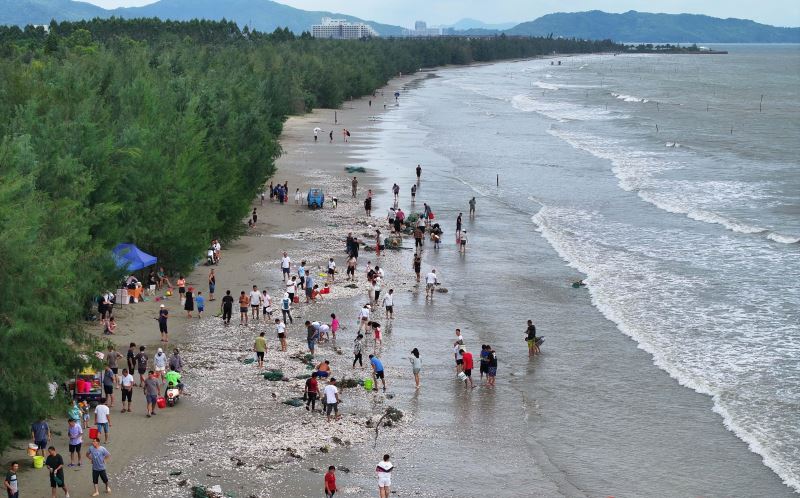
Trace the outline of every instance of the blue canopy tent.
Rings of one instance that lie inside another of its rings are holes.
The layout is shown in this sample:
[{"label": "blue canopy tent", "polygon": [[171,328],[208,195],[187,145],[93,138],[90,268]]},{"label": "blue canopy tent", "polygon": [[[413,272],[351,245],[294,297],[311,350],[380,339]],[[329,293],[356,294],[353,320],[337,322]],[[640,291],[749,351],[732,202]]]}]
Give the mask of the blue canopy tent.
[{"label": "blue canopy tent", "polygon": [[142,251],[134,244],[128,243],[120,243],[112,251],[113,256],[119,268],[129,271],[136,271],[156,264],[157,258]]}]

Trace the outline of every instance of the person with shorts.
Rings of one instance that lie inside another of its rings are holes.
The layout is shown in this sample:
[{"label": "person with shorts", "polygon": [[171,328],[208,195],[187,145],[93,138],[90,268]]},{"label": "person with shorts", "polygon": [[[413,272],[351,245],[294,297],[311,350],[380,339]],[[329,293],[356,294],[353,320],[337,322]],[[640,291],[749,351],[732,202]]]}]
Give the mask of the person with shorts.
[{"label": "person with shorts", "polygon": [[276,318],[275,322],[277,337],[280,343],[281,351],[286,353],[287,349],[286,328],[285,322],[284,324],[280,319]]},{"label": "person with shorts", "polygon": [[305,325],[307,329],[307,343],[310,354],[313,356],[315,352],[315,344],[319,337],[319,332],[317,327],[309,321],[305,321]]},{"label": "person with shorts", "polygon": [[465,381],[465,388],[473,388],[475,387],[471,377],[471,372],[473,368],[473,355],[462,347],[459,351],[462,357],[462,371],[465,376],[464,383]]},{"label": "person with shorts", "polygon": [[378,482],[379,494],[380,498],[390,498],[391,474],[394,465],[390,462],[390,455],[385,454],[382,461],[376,466],[376,470]]},{"label": "person with shorts", "polygon": [[40,417],[31,427],[31,434],[32,442],[38,446],[37,455],[40,451],[43,457],[51,437],[51,432],[49,426],[43,417]]},{"label": "person with shorts", "polygon": [[297,281],[296,283],[297,278],[296,276],[292,276],[290,281],[286,285],[286,291],[289,295],[290,302],[295,302],[294,299],[297,292]]},{"label": "person with shorts", "polygon": [[337,490],[336,483],[335,470],[336,470],[335,466],[331,465],[328,470],[324,477],[324,489],[326,498],[333,498]]},{"label": "person with shorts", "polygon": [[355,279],[355,271],[357,264],[357,260],[354,256],[350,256],[347,261],[347,267],[346,272],[348,281]]},{"label": "person with shorts", "polygon": [[272,299],[267,290],[266,289],[262,291],[261,301],[262,307],[262,316],[267,320],[272,320],[272,312],[273,314],[272,305]]},{"label": "person with shorts", "polygon": [[104,433],[104,442],[108,443],[108,436],[111,424],[110,415],[110,410],[106,403],[106,398],[101,398],[99,403],[96,407],[94,413],[94,420],[98,433]]},{"label": "person with shorts", "polygon": [[259,316],[261,305],[261,294],[258,290],[256,285],[253,285],[252,290],[249,295],[250,300],[251,314],[251,318],[255,321],[259,321]]},{"label": "person with shorts", "polygon": [[115,376],[113,372],[109,366],[107,366],[103,372],[102,377],[102,385],[104,394],[107,399],[109,399],[109,403],[108,407],[113,409],[114,397],[114,390]]},{"label": "person with shorts", "polygon": [[298,282],[299,280],[298,287],[300,289],[306,289],[306,276],[307,272],[305,266],[307,261],[302,260],[300,265],[297,270]]},{"label": "person with shorts", "polygon": [[82,459],[82,455],[81,453],[83,430],[77,419],[71,418],[68,422],[67,434],[69,439],[69,446],[70,460],[69,467],[74,467],[76,457],[77,455],[77,465],[81,467]]},{"label": "person with shorts", "polygon": [[122,375],[120,382],[122,398],[122,409],[120,413],[131,412],[132,404],[132,395],[135,382],[134,378],[127,369],[123,369]]},{"label": "person with shorts", "polygon": [[416,277],[416,281],[418,282],[420,281],[421,267],[421,255],[417,252],[414,257],[413,263],[413,267]]},{"label": "person with shorts", "polygon": [[264,356],[267,350],[267,345],[265,337],[265,332],[261,332],[254,342],[253,350],[256,354],[259,369],[263,368],[264,364]]},{"label": "person with shorts", "polygon": [[245,291],[241,291],[239,299],[240,317],[240,325],[248,326],[248,312],[250,303],[249,298],[245,293]]},{"label": "person with shorts", "polygon": [[107,495],[111,493],[111,489],[109,485],[109,480],[107,475],[106,466],[107,461],[111,456],[107,449],[100,445],[100,441],[98,437],[92,441],[92,445],[87,452],[86,456],[92,461],[92,479],[94,487],[94,492],[91,496],[99,496],[98,481],[102,480],[105,485]]},{"label": "person with shorts", "polygon": [[383,304],[385,308],[386,314],[386,319],[393,319],[393,306],[394,290],[390,288],[387,294],[383,300]]},{"label": "person with shorts", "polygon": [[216,283],[215,270],[211,269],[208,276],[209,297],[209,301],[215,301],[214,295]]},{"label": "person with shorts", "polygon": [[227,290],[225,295],[222,299],[222,318],[224,325],[229,326],[232,315],[233,303],[233,298],[231,295],[231,291]]},{"label": "person with shorts", "polygon": [[163,386],[163,379],[166,372],[167,365],[168,359],[164,352],[162,348],[158,348],[157,352],[153,360],[153,365],[156,377],[158,377]]},{"label": "person with shorts", "polygon": [[283,256],[281,260],[281,265],[282,275],[285,283],[287,282],[290,276],[291,260],[288,256],[287,252],[283,252]]},{"label": "person with shorts", "polygon": [[168,342],[168,320],[169,312],[164,304],[160,305],[158,320],[161,337],[161,342]]},{"label": "person with shorts", "polygon": [[461,232],[460,239],[460,245],[459,249],[460,253],[465,254],[467,241],[467,232],[468,231],[464,230]]},{"label": "person with shorts", "polygon": [[341,417],[338,412],[338,406],[340,399],[338,389],[336,386],[336,379],[331,377],[328,384],[324,389],[325,403],[325,409],[327,420],[330,423],[332,412],[335,416],[335,420],[339,420]]},{"label": "person with shorts", "polygon": [[105,357],[107,365],[111,369],[114,376],[114,383],[117,387],[119,382],[118,377],[118,360],[124,357],[116,351],[113,345],[109,345],[107,349],[106,357]]},{"label": "person with shorts", "polygon": [[496,375],[497,371],[497,358],[494,350],[487,344],[488,358],[487,386],[491,387],[495,386]]},{"label": "person with shorts", "polygon": [[145,352],[146,347],[143,344],[139,349],[139,353],[135,357],[136,364],[140,379],[140,386],[144,386],[145,376],[147,369],[149,357]]},{"label": "person with shorts", "polygon": [[155,412],[157,404],[157,399],[159,395],[160,387],[160,383],[152,370],[151,370],[147,379],[144,384],[143,390],[146,397],[146,402],[147,418],[157,415]]},{"label": "person with shorts", "polygon": [[64,473],[63,468],[64,464],[63,457],[57,453],[55,447],[51,446],[48,449],[48,455],[44,462],[49,471],[51,494],[52,498],[57,497],[57,488],[62,488],[66,497],[69,498],[69,491],[65,484]]},{"label": "person with shorts", "polygon": [[306,303],[309,303],[313,301],[314,280],[310,272],[307,277],[305,282],[306,284],[305,289]]},{"label": "person with shorts", "polygon": [[327,270],[327,274],[331,284],[335,283],[336,264],[333,257],[330,257],[329,260]]},{"label": "person with shorts", "polygon": [[535,355],[540,352],[539,346],[536,344],[537,340],[536,335],[536,328],[532,321],[528,319],[525,339],[528,347],[528,356],[530,357]]},{"label": "person with shorts", "polygon": [[305,398],[306,400],[305,407],[307,411],[315,411],[315,406],[317,398],[319,394],[319,387],[317,378],[319,373],[315,372],[312,372],[311,377],[306,381],[304,391]]},{"label": "person with shorts", "polygon": [[430,273],[426,277],[426,298],[430,296],[431,300],[435,291],[435,287],[438,282],[438,278],[436,274],[436,270],[432,269]]},{"label": "person with shorts", "polygon": [[488,357],[489,353],[485,344],[481,346],[480,361],[480,375],[482,381],[485,374],[488,376]]},{"label": "person with shorts", "polygon": [[384,367],[380,359],[374,355],[370,353],[369,358],[373,372],[372,376],[374,382],[373,387],[373,391],[378,391],[377,382],[379,378],[382,383],[383,391],[386,392],[386,387],[384,371]]},{"label": "person with shorts", "polygon": [[197,308],[198,314],[198,319],[201,318],[204,311],[205,305],[205,299],[202,295],[202,291],[198,291],[196,296],[195,299],[195,303]]}]

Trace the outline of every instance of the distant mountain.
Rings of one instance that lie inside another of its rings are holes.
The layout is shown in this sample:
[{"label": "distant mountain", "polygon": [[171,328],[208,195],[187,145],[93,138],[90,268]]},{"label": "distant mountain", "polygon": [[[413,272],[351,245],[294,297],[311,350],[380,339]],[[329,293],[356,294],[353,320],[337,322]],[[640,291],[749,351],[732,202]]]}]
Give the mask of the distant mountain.
[{"label": "distant mountain", "polygon": [[574,13],[558,13],[546,15],[533,21],[520,24],[504,32],[511,35],[544,36],[549,35],[587,39],[610,39],[620,42],[651,42],[655,43],[674,42],[686,43],[697,42],[732,43],[800,43],[800,28],[782,28],[757,23],[753,21],[732,18],[722,19],[703,15],[683,14],[657,14],[632,11],[621,14],[612,14],[599,11],[589,11]]},{"label": "distant mountain", "polygon": [[494,23],[496,24],[485,23],[479,20],[468,18],[464,18],[453,24],[441,26],[443,28],[450,28],[461,31],[476,29],[493,30],[507,30],[517,25],[518,24],[513,22],[503,23]]},{"label": "distant mountain", "polygon": [[310,31],[312,24],[319,23],[322,17],[341,18],[356,22],[364,22],[370,25],[383,36],[399,36],[403,32],[401,27],[366,21],[347,15],[322,11],[307,11],[291,7],[269,0],[162,0],[145,6],[108,10],[85,3],[68,0],[0,0],[0,24],[47,24],[51,19],[62,20],[76,20],[96,17],[105,18],[113,16],[125,18],[148,17],[158,17],[162,19],[187,20],[198,18],[213,20],[229,19],[234,21],[241,26],[247,25],[260,31],[270,32],[277,28],[287,27],[292,31],[298,34],[304,31]]},{"label": "distant mountain", "polygon": [[0,24],[24,26],[30,24],[42,25],[47,24],[54,18],[58,20],[71,20],[90,19],[96,17],[108,17],[107,11],[100,7],[87,3],[68,0],[0,0]]}]

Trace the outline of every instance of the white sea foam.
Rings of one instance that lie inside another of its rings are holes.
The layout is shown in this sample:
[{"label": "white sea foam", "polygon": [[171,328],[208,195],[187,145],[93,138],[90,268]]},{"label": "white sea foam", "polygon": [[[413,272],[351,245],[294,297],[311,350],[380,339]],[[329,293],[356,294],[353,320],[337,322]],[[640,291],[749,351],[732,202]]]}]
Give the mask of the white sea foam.
[{"label": "white sea foam", "polygon": [[584,107],[567,102],[559,101],[553,101],[538,99],[525,94],[519,94],[511,98],[510,101],[513,107],[524,112],[534,112],[559,121],[592,121],[621,119],[627,116],[603,109],[599,107],[589,106]]},{"label": "white sea foam", "polygon": [[800,243],[800,236],[792,235],[786,235],[775,232],[771,232],[767,234],[767,238],[776,242],[787,244],[795,244]]},{"label": "white sea foam", "polygon": [[[776,275],[764,275],[764,283],[735,281],[740,271],[757,273],[762,266],[761,253],[774,255],[775,251],[745,239],[733,238],[729,241],[677,231],[664,233],[654,228],[644,228],[610,222],[597,213],[575,209],[544,206],[532,219],[541,234],[570,266],[585,274],[593,305],[652,356],[654,363],[683,385],[712,397],[715,411],[722,416],[725,426],[735,434],[791,487],[800,491],[800,450],[783,437],[796,426],[793,416],[798,400],[796,385],[797,365],[793,360],[800,352],[800,347],[788,338],[797,329],[791,318],[778,310],[797,300],[797,296],[776,297],[767,281]],[[711,281],[702,273],[673,270],[676,262],[695,267],[703,260],[706,273],[716,280]],[[769,387],[767,391],[747,388],[754,374]],[[746,308],[755,304],[764,311],[756,318]],[[737,292],[749,298],[747,305],[738,302]],[[796,387],[775,393],[777,384]],[[776,299],[784,302],[772,308],[770,303]],[[719,287],[730,285],[729,293]]]},{"label": "white sea foam", "polygon": [[612,96],[620,100],[627,102],[633,102],[646,103],[650,101],[649,99],[623,94],[615,93],[611,93]]},{"label": "white sea foam", "polygon": [[558,85],[540,81],[535,81],[537,82],[533,82],[533,85],[542,89],[551,90],[557,90],[561,87]]}]

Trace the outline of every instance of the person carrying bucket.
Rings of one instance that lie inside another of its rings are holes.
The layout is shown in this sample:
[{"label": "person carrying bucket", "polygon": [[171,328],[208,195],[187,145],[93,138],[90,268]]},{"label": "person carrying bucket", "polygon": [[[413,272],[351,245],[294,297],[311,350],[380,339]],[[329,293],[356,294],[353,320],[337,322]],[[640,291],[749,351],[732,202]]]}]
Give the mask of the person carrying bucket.
[{"label": "person carrying bucket", "polygon": [[48,469],[50,473],[49,476],[50,479],[51,495],[54,498],[57,496],[57,488],[62,488],[66,497],[69,498],[69,491],[65,484],[64,473],[63,469],[64,463],[62,456],[56,452],[55,447],[51,446],[48,449],[48,456],[45,461],[45,465]]}]

